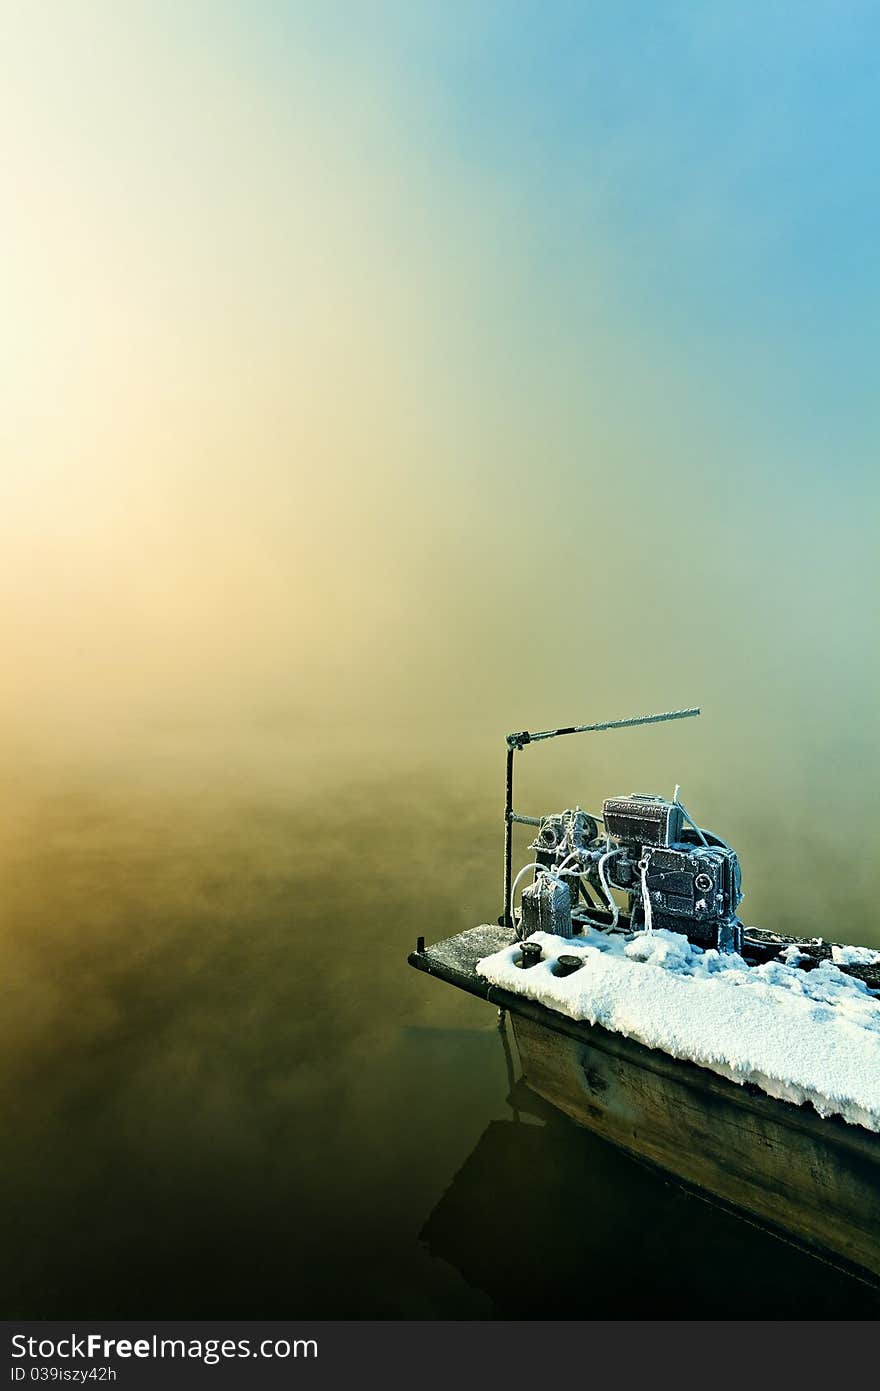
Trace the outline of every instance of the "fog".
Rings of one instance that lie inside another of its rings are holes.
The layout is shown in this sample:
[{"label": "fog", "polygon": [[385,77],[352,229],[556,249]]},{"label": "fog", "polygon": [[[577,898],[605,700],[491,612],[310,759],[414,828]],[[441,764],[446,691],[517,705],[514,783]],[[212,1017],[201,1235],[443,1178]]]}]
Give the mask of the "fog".
[{"label": "fog", "polygon": [[[827,216],[822,239],[804,234],[817,182],[797,125],[806,93],[743,95],[738,76],[749,54],[686,7],[665,40],[671,71],[714,71],[731,104],[706,103],[705,135],[632,35],[585,29],[557,85],[528,37],[491,10],[418,19],[397,5],[351,10],[345,27],[310,7],[228,6],[69,6],[48,17],[9,11],[0,112],[10,165],[4,214],[0,505],[2,962],[13,987],[2,1027],[2,1086],[22,1125],[8,1164],[13,1190],[50,1173],[41,1157],[75,1133],[69,1169],[52,1169],[59,1202],[133,1163],[155,1205],[205,1179],[222,1205],[224,1165],[248,1190],[277,1142],[303,1192],[333,1194],[316,1176],[359,1125],[365,1172],[379,1163],[397,1112],[377,1073],[383,1059],[408,1096],[418,1087],[399,1029],[471,1021],[462,1003],[427,1001],[402,967],[418,931],[437,936],[498,914],[504,733],[700,704],[700,720],[526,748],[518,758],[517,806],[533,813],[681,784],[688,809],[740,851],[747,923],[880,946],[871,869],[878,824],[875,419],[855,231]],[[604,44],[632,51],[639,118],[631,123],[591,66]],[[499,1086],[495,1054],[463,1084],[474,1125]],[[766,63],[782,73],[791,35],[769,26]],[[456,1161],[452,1138],[432,1170],[435,1191]],[[375,1072],[364,1092],[353,1069],[367,1057]],[[830,266],[842,266],[836,300],[825,289]],[[37,1313],[33,1289],[8,1305]],[[124,1183],[108,1233],[132,1199]],[[796,154],[785,196],[775,175]]]}]

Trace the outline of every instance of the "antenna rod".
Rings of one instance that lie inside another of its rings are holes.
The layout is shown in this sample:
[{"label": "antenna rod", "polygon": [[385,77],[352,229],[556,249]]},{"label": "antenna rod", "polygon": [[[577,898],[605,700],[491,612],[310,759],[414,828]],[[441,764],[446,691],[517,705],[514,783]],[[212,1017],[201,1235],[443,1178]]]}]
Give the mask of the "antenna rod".
[{"label": "antenna rod", "polygon": [[506,736],[507,751],[506,764],[504,858],[504,902],[499,924],[510,928],[514,927],[510,903],[512,872],[513,771],[514,753],[529,744],[563,735],[637,726],[699,716],[700,708],[694,707],[675,711],[591,724],[553,729],[532,734],[526,731],[511,733]]},{"label": "antenna rod", "polygon": [[525,731],[508,734],[506,740],[508,747],[521,749],[527,744],[564,735],[643,725],[699,716],[701,712],[699,706],[687,709],[577,726],[565,727],[533,733]]}]

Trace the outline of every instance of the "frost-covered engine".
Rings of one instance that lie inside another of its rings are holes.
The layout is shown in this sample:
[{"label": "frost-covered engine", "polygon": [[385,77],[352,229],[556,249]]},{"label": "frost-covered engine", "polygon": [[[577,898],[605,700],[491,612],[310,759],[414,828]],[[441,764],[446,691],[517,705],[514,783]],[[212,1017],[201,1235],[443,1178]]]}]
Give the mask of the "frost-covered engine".
[{"label": "frost-covered engine", "polygon": [[742,896],[738,856],[721,838],[696,826],[679,802],[636,794],[603,802],[604,833],[600,836],[597,820],[578,808],[541,818],[538,833],[530,848],[535,852],[536,881],[523,892],[521,932],[524,937],[538,929],[568,936],[583,922],[616,927],[620,910],[612,894],[615,889],[627,895],[627,912],[633,926],[663,928],[684,934],[697,945],[731,952],[740,948],[742,926],[735,913]]}]

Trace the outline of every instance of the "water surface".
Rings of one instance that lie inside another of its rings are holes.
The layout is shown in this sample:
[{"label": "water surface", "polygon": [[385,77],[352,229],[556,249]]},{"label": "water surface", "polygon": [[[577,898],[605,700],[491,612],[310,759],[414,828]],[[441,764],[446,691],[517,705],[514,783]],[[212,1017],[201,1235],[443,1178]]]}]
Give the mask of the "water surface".
[{"label": "water surface", "polygon": [[8,1317],[419,1317],[762,1316],[872,1317],[880,1305],[869,1289],[694,1197],[528,1098],[516,1084],[518,1064],[505,1054],[492,1009],[406,967],[417,934],[445,936],[498,912],[498,790],[479,769],[453,774],[426,763],[388,779],[379,767],[321,786],[313,781],[134,778],[114,785],[101,776],[11,780],[3,841],[5,1006],[2,1021],[2,1313]]}]

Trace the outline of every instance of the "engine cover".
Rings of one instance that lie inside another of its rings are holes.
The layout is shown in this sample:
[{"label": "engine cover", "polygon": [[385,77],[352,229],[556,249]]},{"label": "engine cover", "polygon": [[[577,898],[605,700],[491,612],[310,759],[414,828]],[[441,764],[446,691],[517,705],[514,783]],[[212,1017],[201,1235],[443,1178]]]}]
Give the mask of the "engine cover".
[{"label": "engine cover", "polygon": [[634,794],[629,797],[606,800],[603,805],[604,830],[625,845],[670,846],[680,839],[683,820],[682,810],[680,806],[657,797]]},{"label": "engine cover", "polygon": [[696,944],[706,947],[722,946],[726,936],[722,927],[736,924],[736,908],[741,898],[739,864],[735,852],[727,848],[700,846],[692,848],[680,847],[645,848],[645,884],[650,897],[653,927],[684,933]]}]

